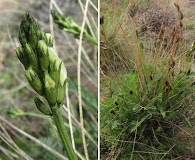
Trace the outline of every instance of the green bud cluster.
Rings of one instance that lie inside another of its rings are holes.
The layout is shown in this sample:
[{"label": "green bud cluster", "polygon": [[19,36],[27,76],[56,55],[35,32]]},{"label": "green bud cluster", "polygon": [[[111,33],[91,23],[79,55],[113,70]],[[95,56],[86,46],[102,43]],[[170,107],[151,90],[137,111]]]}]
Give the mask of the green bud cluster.
[{"label": "green bud cluster", "polygon": [[[52,10],[51,13],[53,17],[55,23],[58,24],[59,28],[65,30],[65,31],[73,34],[75,38],[79,39],[81,30],[81,27],[77,24],[74,22],[72,18],[68,16],[69,17],[65,17],[56,11]],[[87,33],[84,29],[84,31],[83,35],[85,35]]]},{"label": "green bud cluster", "polygon": [[[72,17],[69,16],[65,17],[56,11],[52,10],[51,13],[54,21],[58,26],[59,28],[64,30],[66,32],[73,34],[74,37],[78,39],[80,38],[80,34],[81,34],[82,27],[77,24],[72,18]],[[86,31],[88,30],[84,30],[83,33],[83,38],[84,40],[88,40],[92,42],[96,45],[97,45],[97,39],[95,39]]]},{"label": "green bud cluster", "polygon": [[[57,52],[53,49],[53,39],[51,34],[43,32],[40,28],[38,24],[30,14],[26,13],[20,25],[18,37],[21,44],[16,50],[17,57],[23,65],[25,69],[25,74],[28,81],[32,87],[39,95],[44,97],[47,101],[50,107],[55,105],[59,106],[63,103],[65,95],[65,91],[67,75],[66,69],[63,62],[58,56]],[[50,116],[50,110],[40,99],[36,98],[35,101],[37,108],[43,113]]]}]

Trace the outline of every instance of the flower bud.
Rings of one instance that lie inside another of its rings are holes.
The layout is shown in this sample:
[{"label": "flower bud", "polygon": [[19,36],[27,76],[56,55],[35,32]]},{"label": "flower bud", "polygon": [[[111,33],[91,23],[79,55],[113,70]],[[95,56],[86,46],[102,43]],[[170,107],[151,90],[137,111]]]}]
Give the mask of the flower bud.
[{"label": "flower bud", "polygon": [[49,58],[50,62],[55,62],[53,61],[57,60],[56,63],[61,63],[61,61],[58,56],[57,53],[53,48],[49,47],[48,46],[48,50]]},{"label": "flower bud", "polygon": [[49,61],[52,62],[56,61],[56,64],[58,67],[61,63],[63,61],[59,58],[57,53],[53,48],[49,47],[48,47]]},{"label": "flower bud", "polygon": [[73,20],[69,15],[68,17],[66,17],[64,21],[68,24],[68,27],[66,28],[70,28],[72,26]]},{"label": "flower bud", "polygon": [[39,63],[41,66],[42,70],[48,70],[49,62],[48,48],[45,42],[46,41],[41,40],[38,42],[37,51],[38,51]]},{"label": "flower bud", "polygon": [[25,72],[25,75],[28,81],[32,87],[38,94],[43,95],[43,85],[38,75],[35,71],[31,65]]},{"label": "flower bud", "polygon": [[22,20],[21,24],[20,25],[20,29],[21,29],[26,33],[28,33],[30,25],[27,19],[27,18],[26,14]]},{"label": "flower bud", "polygon": [[38,40],[44,40],[45,32],[44,32],[40,30],[38,30],[37,33]]},{"label": "flower bud", "polygon": [[63,61],[60,65],[60,71],[59,69],[60,75],[60,80],[58,84],[57,91],[58,89],[57,103],[59,104],[63,103],[65,95],[66,84],[67,80],[67,72],[65,67],[63,63]]},{"label": "flower bud", "polygon": [[67,73],[66,69],[64,65],[64,63],[61,64],[60,77],[60,85],[63,86],[67,78]]},{"label": "flower bud", "polygon": [[50,33],[46,33],[45,36],[45,41],[48,46],[51,47],[53,46],[53,39],[51,34]]},{"label": "flower bud", "polygon": [[[71,27],[74,31],[75,29],[75,32],[80,33],[82,29],[81,27],[72,20]],[[84,29],[84,31],[85,31],[85,30]]]},{"label": "flower bud", "polygon": [[10,108],[7,112],[12,118],[17,118],[23,116],[25,116],[26,115],[24,111],[19,109]]},{"label": "flower bud", "polygon": [[27,41],[26,37],[25,32],[20,29],[19,30],[18,37],[21,44],[23,47],[27,42]]},{"label": "flower bud", "polygon": [[30,27],[29,34],[29,43],[33,49],[33,50],[37,50],[36,49],[38,43],[38,39],[36,25],[32,24]]},{"label": "flower bud", "polygon": [[18,58],[23,65],[26,70],[29,66],[29,62],[27,56],[24,52],[24,48],[23,50],[22,46],[18,47],[16,50],[16,54]]},{"label": "flower bud", "polygon": [[52,114],[48,106],[46,106],[37,96],[34,100],[37,108],[38,108],[39,111],[46,115],[47,115],[51,116]]},{"label": "flower bud", "polygon": [[37,26],[35,27],[39,28],[39,27],[34,18],[28,13],[27,12],[25,16],[27,20],[30,24],[36,24]]},{"label": "flower bud", "polygon": [[55,82],[57,84],[58,84],[60,76],[60,74],[61,64],[56,64],[56,59],[55,61],[50,63],[48,72],[50,76]]},{"label": "flower bud", "polygon": [[57,102],[58,104],[62,104],[64,100],[66,88],[66,82],[68,81],[65,80],[63,85],[61,86],[62,85],[58,85],[58,91]]},{"label": "flower bud", "polygon": [[54,81],[49,75],[47,72],[45,75],[44,81],[45,85],[45,89],[46,97],[45,97],[50,105],[55,105],[57,101],[57,91],[55,87],[56,87],[56,85]]},{"label": "flower bud", "polygon": [[36,54],[31,47],[30,44],[26,43],[24,46],[24,49],[26,54],[28,58],[28,60],[30,64],[31,65],[35,68],[38,69],[39,67],[38,62],[38,58]]}]

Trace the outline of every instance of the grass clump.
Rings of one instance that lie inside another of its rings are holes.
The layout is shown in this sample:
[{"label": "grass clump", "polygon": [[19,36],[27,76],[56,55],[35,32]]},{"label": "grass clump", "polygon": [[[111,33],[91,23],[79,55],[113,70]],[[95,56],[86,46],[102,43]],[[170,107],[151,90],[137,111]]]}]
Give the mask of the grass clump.
[{"label": "grass clump", "polygon": [[[102,47],[101,56],[103,54],[102,63],[111,65],[106,70],[102,64],[101,86],[101,126],[101,152],[102,158],[113,159],[173,159],[177,158],[184,159],[194,157],[192,146],[185,145],[195,137],[191,134],[193,130],[194,116],[195,92],[194,77],[195,73],[192,69],[194,65],[194,49],[184,42],[186,41],[182,36],[184,31],[182,21],[183,17],[179,5],[175,3],[176,8],[179,16],[171,31],[162,24],[159,31],[156,35],[157,38],[152,39],[147,37],[143,40],[143,36],[140,32],[139,27],[133,13],[125,19],[129,18],[130,24],[130,29],[126,30],[126,23],[121,22],[119,31],[121,36],[116,35],[115,38],[119,44],[112,43],[113,49],[109,52]],[[132,12],[138,12],[134,6],[138,6],[141,4],[132,2],[127,5]],[[112,39],[104,39],[104,44],[110,44],[115,41]],[[102,27],[102,33],[107,26],[106,15],[104,18],[105,22]],[[118,64],[112,63],[111,61],[118,58],[122,61]],[[108,59],[109,54],[114,56],[112,60]],[[185,138],[181,140],[181,132]],[[148,51],[148,40],[150,43],[150,47]],[[117,69],[112,71],[113,66]],[[126,7],[122,9],[126,12]],[[105,37],[106,34],[100,36]]]}]

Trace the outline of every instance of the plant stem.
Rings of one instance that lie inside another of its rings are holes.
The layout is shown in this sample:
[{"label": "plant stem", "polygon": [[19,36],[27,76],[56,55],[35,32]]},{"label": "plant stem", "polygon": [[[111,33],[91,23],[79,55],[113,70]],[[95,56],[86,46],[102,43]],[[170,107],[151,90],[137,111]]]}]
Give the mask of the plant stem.
[{"label": "plant stem", "polygon": [[49,119],[50,117],[46,115],[33,113],[31,112],[25,112],[24,115],[26,116],[39,117],[37,118]]},{"label": "plant stem", "polygon": [[78,158],[75,152],[72,147],[70,139],[67,131],[64,125],[63,119],[60,111],[60,106],[54,105],[56,106],[52,106],[51,109],[53,115],[53,119],[57,128],[59,136],[60,136],[61,140],[66,151],[70,160],[78,160]]},{"label": "plant stem", "polygon": [[98,42],[96,38],[94,38],[88,34],[85,36],[86,40],[91,41],[93,44],[98,45]]}]

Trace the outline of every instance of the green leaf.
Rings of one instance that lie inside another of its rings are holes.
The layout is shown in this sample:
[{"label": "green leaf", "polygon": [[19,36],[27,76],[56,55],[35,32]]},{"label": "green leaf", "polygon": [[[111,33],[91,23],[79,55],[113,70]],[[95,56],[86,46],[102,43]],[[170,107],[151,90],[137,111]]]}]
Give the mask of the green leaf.
[{"label": "green leaf", "polygon": [[137,127],[141,127],[140,126],[147,118],[151,116],[151,114],[149,114],[145,115],[140,121],[135,121],[131,122],[132,127],[133,126],[130,131],[130,133],[136,132],[135,131],[139,128]]},{"label": "green leaf", "polygon": [[186,117],[183,113],[182,116],[187,125],[191,128],[192,128],[192,126],[190,122],[187,117]]},{"label": "green leaf", "polygon": [[[92,94],[83,87],[81,87],[81,90],[82,98],[86,105],[86,110],[88,110],[93,113],[96,114],[98,110],[98,102],[97,97],[93,96],[92,95]],[[69,85],[69,87],[70,91],[74,92],[76,95],[78,91],[78,85],[76,84],[77,83],[69,79],[68,81]]]}]

